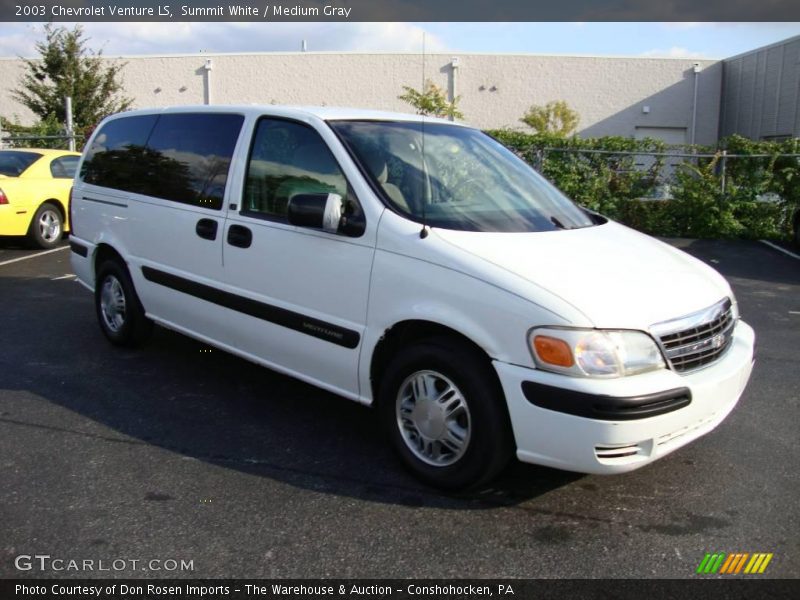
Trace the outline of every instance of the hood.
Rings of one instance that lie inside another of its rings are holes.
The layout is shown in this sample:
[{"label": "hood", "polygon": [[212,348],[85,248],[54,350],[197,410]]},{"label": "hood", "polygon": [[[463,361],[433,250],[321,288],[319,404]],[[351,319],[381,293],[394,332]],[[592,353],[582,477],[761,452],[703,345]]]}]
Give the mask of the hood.
[{"label": "hood", "polygon": [[571,230],[525,233],[485,233],[435,229],[437,236],[446,243],[495,265],[504,271],[500,284],[506,287],[517,287],[516,276],[535,286],[529,289],[541,288],[559,297],[585,315],[596,327],[645,329],[653,324],[683,316],[709,306],[731,293],[728,284],[717,272],[700,261],[664,243],[616,223],[609,222],[603,225]]}]

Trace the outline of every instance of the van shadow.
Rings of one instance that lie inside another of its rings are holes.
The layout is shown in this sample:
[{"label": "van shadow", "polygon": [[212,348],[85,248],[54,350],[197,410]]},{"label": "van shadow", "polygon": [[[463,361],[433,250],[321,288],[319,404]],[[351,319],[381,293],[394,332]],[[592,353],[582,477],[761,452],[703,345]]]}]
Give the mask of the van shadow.
[{"label": "van shadow", "polygon": [[[580,479],[581,475],[514,462],[491,486],[466,493],[446,494],[421,484],[403,469],[378,426],[375,411],[162,328],[156,328],[152,340],[139,350],[118,349],[109,345],[96,326],[90,295],[77,285],[42,279],[3,278],[0,301],[16,310],[0,318],[7,346],[16,350],[0,356],[0,371],[6,374],[2,388],[29,392],[113,430],[101,436],[152,445],[198,460],[315,491],[392,504],[463,509],[481,509],[518,504]],[[98,437],[55,424],[35,424],[65,435]],[[32,320],[45,318],[50,326],[43,334],[30,327]]]}]

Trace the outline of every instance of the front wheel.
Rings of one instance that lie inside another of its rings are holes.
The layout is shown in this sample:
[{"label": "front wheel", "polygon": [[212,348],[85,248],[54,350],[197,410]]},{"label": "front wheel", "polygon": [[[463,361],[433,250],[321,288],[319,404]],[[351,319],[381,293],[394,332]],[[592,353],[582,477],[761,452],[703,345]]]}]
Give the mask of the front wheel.
[{"label": "front wheel", "polygon": [[54,205],[50,203],[44,203],[37,210],[30,225],[28,233],[28,238],[31,244],[39,248],[48,249],[55,247],[61,239],[63,232],[63,217],[60,210]]},{"label": "front wheel", "polygon": [[494,371],[486,358],[465,345],[446,338],[436,338],[418,343],[401,351],[390,364],[381,381],[379,392],[379,408],[382,420],[398,453],[405,464],[417,477],[434,486],[446,489],[456,489],[477,486],[493,478],[507,463],[513,452],[514,446],[505,402]]},{"label": "front wheel", "polygon": [[95,305],[98,321],[104,334],[113,344],[123,346],[135,346],[146,340],[152,330],[152,322],[146,316],[138,297],[126,267],[115,260],[109,260],[102,263],[98,269],[95,287]]}]

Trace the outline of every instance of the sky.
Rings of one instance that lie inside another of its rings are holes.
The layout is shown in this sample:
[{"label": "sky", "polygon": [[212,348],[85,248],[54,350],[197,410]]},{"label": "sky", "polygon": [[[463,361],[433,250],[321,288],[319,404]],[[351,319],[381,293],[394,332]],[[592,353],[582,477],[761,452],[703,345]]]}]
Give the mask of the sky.
[{"label": "sky", "polygon": [[[706,58],[724,58],[800,34],[800,23],[513,23],[186,23],[85,23],[83,26],[90,41],[88,46],[109,56],[164,54],[283,51],[298,51],[306,39],[308,51],[421,51],[424,32],[426,50],[430,52],[484,52],[605,55]],[[35,42],[41,38],[42,23],[0,23],[0,57],[36,56]]]}]

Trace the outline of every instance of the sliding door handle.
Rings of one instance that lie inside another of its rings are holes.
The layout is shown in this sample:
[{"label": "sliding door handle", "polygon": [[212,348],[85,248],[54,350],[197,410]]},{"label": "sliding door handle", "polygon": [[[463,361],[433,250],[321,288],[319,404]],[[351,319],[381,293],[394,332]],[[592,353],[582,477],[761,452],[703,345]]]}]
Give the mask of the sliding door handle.
[{"label": "sliding door handle", "polygon": [[203,218],[198,221],[196,227],[196,234],[203,239],[211,240],[215,240],[216,238],[218,226],[218,222],[212,219]]}]

